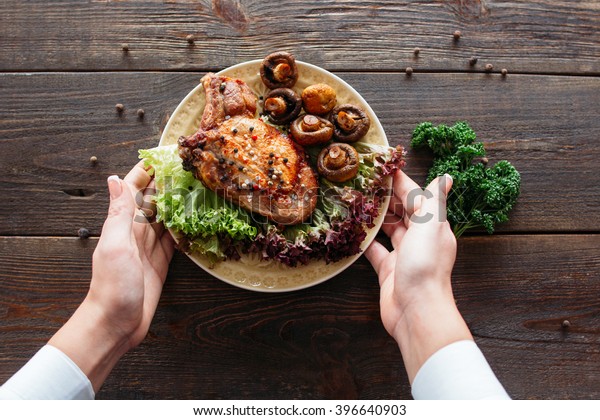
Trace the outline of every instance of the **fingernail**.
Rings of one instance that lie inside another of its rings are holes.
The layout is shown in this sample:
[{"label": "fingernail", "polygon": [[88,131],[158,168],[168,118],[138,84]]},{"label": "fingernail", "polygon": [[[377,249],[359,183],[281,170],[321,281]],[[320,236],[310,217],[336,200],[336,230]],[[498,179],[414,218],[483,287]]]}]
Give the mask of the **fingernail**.
[{"label": "fingernail", "polygon": [[444,175],[448,181],[452,181],[453,180],[451,176],[450,175],[446,173],[445,175],[444,173]]},{"label": "fingernail", "polygon": [[107,180],[109,191],[110,197],[111,199],[115,199],[119,197],[120,196],[122,192],[122,188],[120,180],[118,176],[116,175],[110,175]]}]

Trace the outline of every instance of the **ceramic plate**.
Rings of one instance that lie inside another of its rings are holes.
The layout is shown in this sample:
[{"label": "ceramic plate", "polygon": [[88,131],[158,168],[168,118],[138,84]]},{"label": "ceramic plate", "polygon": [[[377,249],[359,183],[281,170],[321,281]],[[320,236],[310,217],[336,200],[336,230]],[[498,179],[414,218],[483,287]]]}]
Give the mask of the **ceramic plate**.
[{"label": "ceramic plate", "polygon": [[[308,264],[292,268],[275,261],[263,261],[257,256],[243,255],[240,261],[224,261],[211,268],[208,260],[200,254],[187,254],[195,263],[212,275],[225,282],[241,288],[264,292],[282,292],[298,290],[316,285],[338,274],[355,262],[361,254],[354,255],[336,263],[327,264],[323,261],[315,261]],[[297,61],[299,78],[293,89],[300,94],[305,87],[317,83],[325,83],[334,88],[339,103],[351,103],[362,107],[371,119],[371,128],[362,142],[384,145],[389,145],[381,124],[371,108],[358,92],[343,80],[329,72],[311,64]],[[204,88],[198,84],[180,103],[169,120],[160,139],[160,145],[176,144],[179,137],[193,134],[199,126],[205,103]],[[259,96],[264,96],[268,91],[260,79],[259,70],[262,59],[242,63],[223,70],[219,74],[241,79]],[[382,223],[389,204],[389,196],[383,200],[383,206],[373,228],[367,231],[367,235],[360,247],[364,251],[375,237]],[[171,231],[176,240],[176,235]]]}]

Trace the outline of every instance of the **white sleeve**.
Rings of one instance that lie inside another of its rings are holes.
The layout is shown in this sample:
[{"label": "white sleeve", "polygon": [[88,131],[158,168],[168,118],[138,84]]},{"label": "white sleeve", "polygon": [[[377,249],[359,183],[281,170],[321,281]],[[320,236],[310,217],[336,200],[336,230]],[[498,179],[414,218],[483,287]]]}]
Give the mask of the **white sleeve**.
[{"label": "white sleeve", "polygon": [[32,399],[39,400],[54,399],[58,400],[75,399],[94,399],[95,395],[90,381],[87,377],[73,361],[59,349],[49,345],[45,345],[15,374],[0,388],[0,400],[15,399]]},{"label": "white sleeve", "polygon": [[444,347],[429,357],[417,373],[412,385],[412,394],[415,399],[423,399],[427,400],[440,399],[448,400],[461,399],[475,400],[484,399],[511,399],[494,374],[481,351],[472,340],[464,340],[453,343]]}]

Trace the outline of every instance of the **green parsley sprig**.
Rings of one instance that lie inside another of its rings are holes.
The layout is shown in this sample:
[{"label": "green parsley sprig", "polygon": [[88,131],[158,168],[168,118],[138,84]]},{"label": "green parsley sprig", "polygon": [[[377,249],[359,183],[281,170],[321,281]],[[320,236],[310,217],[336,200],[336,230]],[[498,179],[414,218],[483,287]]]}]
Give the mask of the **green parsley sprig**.
[{"label": "green parsley sprig", "polygon": [[412,135],[411,146],[415,148],[427,147],[434,153],[434,159],[428,174],[427,183],[437,177],[448,173],[453,179],[453,186],[447,198],[447,217],[457,238],[469,229],[482,227],[490,234],[494,232],[496,224],[508,221],[508,216],[520,193],[521,176],[515,167],[506,160],[500,161],[489,168],[483,143],[476,141],[476,134],[467,122],[458,122],[451,127],[444,125],[433,126],[429,121],[417,125]]}]

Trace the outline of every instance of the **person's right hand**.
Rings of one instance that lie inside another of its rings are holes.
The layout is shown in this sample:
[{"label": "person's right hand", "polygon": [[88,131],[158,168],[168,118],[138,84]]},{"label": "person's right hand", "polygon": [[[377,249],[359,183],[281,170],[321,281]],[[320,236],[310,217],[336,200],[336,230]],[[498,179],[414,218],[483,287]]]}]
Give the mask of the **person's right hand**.
[{"label": "person's right hand", "polygon": [[399,344],[411,382],[418,370],[428,357],[443,346],[462,339],[472,339],[471,335],[455,305],[451,285],[451,275],[456,255],[456,240],[446,218],[446,197],[452,186],[452,179],[448,176],[436,178],[424,191],[401,170],[394,175],[393,195],[390,204],[390,209],[384,220],[383,231],[390,237],[393,249],[390,253],[380,242],[374,241],[365,253],[378,275],[381,291],[380,298],[381,314],[383,325]]}]

